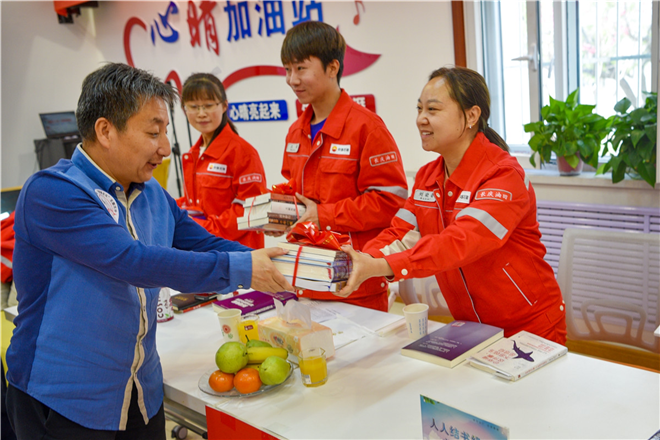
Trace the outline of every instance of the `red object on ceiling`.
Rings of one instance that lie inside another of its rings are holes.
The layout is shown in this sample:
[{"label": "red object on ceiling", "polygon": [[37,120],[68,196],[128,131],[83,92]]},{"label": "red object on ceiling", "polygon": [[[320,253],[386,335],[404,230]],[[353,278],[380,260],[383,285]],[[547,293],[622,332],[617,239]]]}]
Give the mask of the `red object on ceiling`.
[{"label": "red object on ceiling", "polygon": [[55,10],[59,15],[66,16],[68,15],[67,10],[67,8],[74,7],[83,3],[87,3],[87,0],[82,0],[84,1],[53,1]]}]

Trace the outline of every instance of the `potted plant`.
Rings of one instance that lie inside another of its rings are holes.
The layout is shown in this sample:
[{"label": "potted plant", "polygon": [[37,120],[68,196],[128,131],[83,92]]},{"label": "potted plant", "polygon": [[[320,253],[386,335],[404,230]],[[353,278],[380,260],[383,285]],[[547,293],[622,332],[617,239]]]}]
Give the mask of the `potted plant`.
[{"label": "potted plant", "polygon": [[[656,180],[657,142],[657,93],[651,93],[646,98],[644,107],[627,112],[631,105],[631,101],[626,98],[621,99],[613,108],[618,113],[613,117],[612,130],[608,140],[610,159],[597,170],[601,174],[611,170],[613,184],[623,180],[626,173],[634,178],[641,178],[654,188]],[[602,156],[606,155],[609,150],[604,150]]]},{"label": "potted plant", "polygon": [[[601,143],[610,131],[610,119],[606,119],[593,112],[595,105],[584,105],[577,102],[579,89],[575,89],[564,102],[550,98],[550,104],[543,107],[541,111],[541,121],[524,124],[525,132],[534,133],[529,141],[529,145],[533,152],[530,158],[530,164],[536,166],[535,156],[539,156],[541,165],[550,161],[552,151],[557,157],[558,166],[561,175],[575,175],[581,172],[582,160],[597,169]],[[562,170],[562,161],[569,165],[567,170]]]}]

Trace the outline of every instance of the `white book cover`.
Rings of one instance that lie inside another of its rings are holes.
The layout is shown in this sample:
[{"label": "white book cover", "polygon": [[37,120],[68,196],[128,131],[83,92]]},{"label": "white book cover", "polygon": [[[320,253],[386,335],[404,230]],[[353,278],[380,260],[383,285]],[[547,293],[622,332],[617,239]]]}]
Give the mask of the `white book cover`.
[{"label": "white book cover", "polygon": [[525,331],[521,331],[509,338],[503,338],[472,356],[469,361],[472,366],[492,373],[499,377],[513,381],[517,380],[535,371],[567,353],[567,347]]}]

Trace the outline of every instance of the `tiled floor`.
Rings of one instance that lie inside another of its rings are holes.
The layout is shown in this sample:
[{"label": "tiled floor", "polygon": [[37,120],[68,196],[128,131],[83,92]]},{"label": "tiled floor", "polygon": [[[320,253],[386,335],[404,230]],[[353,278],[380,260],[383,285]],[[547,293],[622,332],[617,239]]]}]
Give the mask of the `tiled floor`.
[{"label": "tiled floor", "polygon": [[[177,438],[172,435],[172,431],[177,424],[167,419],[166,424],[166,436],[168,439],[173,438]],[[400,302],[394,302],[390,309],[390,313],[394,313],[397,314],[402,315],[401,309],[403,308],[404,304]],[[189,440],[202,439],[201,436],[189,430],[186,439]]]}]

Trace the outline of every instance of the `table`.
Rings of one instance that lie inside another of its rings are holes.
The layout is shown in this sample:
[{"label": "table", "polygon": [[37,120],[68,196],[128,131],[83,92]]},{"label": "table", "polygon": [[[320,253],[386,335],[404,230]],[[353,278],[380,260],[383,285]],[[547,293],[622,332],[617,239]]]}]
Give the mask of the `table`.
[{"label": "table", "polygon": [[[511,439],[613,439],[630,438],[649,439],[660,427],[660,374],[570,353],[517,382],[504,381],[465,364],[449,369],[400,355],[400,348],[409,343],[404,328],[387,338],[372,334],[339,349],[328,363],[329,379],[323,387],[304,388],[297,368],[287,383],[272,391],[252,398],[221,398],[205,394],[197,386],[200,375],[214,367],[214,356],[222,341],[219,325],[211,306],[175,316],[172,321],[158,325],[157,342],[163,368],[165,396],[168,406],[188,410],[202,421],[208,406],[279,438],[296,439],[360,439],[398,439],[421,438],[420,394],[510,429]],[[431,329],[438,327],[439,323],[431,323]]]}]

